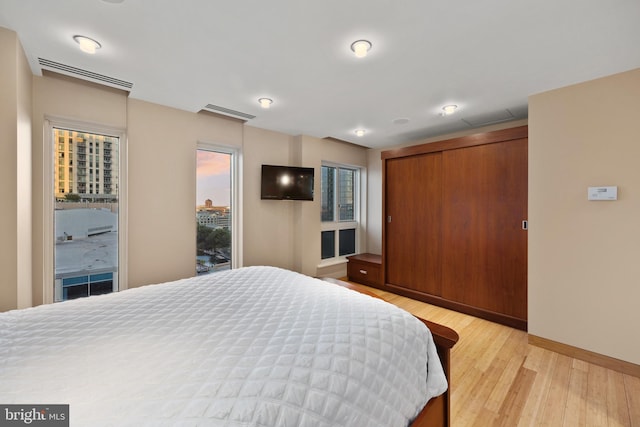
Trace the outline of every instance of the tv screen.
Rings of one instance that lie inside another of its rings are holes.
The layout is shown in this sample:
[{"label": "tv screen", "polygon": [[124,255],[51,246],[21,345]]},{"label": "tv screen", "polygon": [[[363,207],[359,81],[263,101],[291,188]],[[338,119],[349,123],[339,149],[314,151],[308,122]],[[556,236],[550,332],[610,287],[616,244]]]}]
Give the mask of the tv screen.
[{"label": "tv screen", "polygon": [[261,184],[261,199],[266,200],[305,200],[312,201],[314,192],[314,168],[268,165],[262,165]]}]

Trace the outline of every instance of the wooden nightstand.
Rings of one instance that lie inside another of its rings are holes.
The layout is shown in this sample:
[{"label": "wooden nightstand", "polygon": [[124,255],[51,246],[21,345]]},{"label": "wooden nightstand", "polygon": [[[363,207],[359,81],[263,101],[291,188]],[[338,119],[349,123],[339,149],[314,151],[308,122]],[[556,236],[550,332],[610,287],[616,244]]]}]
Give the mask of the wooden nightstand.
[{"label": "wooden nightstand", "polygon": [[381,272],[381,255],[366,253],[346,257],[348,260],[347,271],[349,280],[355,282],[376,287],[382,287],[383,284],[383,280]]}]

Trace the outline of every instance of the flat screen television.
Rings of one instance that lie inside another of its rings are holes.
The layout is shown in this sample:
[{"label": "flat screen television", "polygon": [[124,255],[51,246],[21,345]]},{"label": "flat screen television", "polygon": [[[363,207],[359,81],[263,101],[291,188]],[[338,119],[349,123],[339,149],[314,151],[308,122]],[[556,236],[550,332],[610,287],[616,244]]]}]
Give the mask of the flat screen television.
[{"label": "flat screen television", "polygon": [[266,200],[303,200],[312,201],[314,193],[314,168],[286,166],[266,165],[262,165],[261,182],[261,199]]}]

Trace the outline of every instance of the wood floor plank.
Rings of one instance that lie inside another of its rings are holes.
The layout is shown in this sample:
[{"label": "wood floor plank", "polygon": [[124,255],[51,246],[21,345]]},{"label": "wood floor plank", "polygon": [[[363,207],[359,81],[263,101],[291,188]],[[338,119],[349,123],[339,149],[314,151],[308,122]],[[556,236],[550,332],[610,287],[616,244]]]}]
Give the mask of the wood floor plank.
[{"label": "wood floor plank", "polygon": [[496,357],[495,364],[502,367],[498,381],[496,386],[488,397],[485,406],[486,408],[499,413],[502,406],[525,360],[525,356],[522,348],[526,346],[526,342],[520,337],[521,331],[512,330],[512,334],[510,334],[510,339],[501,347],[501,351]]},{"label": "wood floor plank", "polygon": [[589,371],[589,367],[590,365],[589,363],[582,360],[577,359],[573,359],[572,364],[572,368],[575,369],[579,370],[586,373]]},{"label": "wood floor plank", "polygon": [[640,427],[640,378],[635,377],[627,375],[624,375],[624,382],[628,408],[630,418],[631,426],[634,427]]},{"label": "wood floor plank", "polygon": [[608,415],[609,427],[631,427],[631,421],[629,417],[629,409],[627,403],[625,388],[624,375],[621,373],[611,370],[607,370],[606,404]]},{"label": "wood floor plank", "polygon": [[488,420],[483,417],[488,415],[491,420],[497,419],[499,415],[498,411],[500,407],[495,410],[493,410],[487,406],[487,398],[493,390],[500,387],[498,382],[504,371],[503,363],[495,363],[490,365],[487,369],[483,371],[480,380],[474,384],[470,392],[473,398],[459,408],[470,415],[464,418],[471,418],[475,417],[473,420],[475,425],[479,421],[486,423]]},{"label": "wood floor plank", "polygon": [[[485,408],[482,408],[474,421],[473,424],[467,424],[467,426],[477,427],[481,427],[494,426],[499,425],[499,415],[496,413]],[[452,427],[457,424],[451,423]]]},{"label": "wood floor plank", "polygon": [[576,363],[577,361],[573,358],[572,368],[570,374],[567,400],[563,425],[566,427],[586,426],[586,410],[587,380],[588,374],[581,363]]},{"label": "wood floor plank", "polygon": [[451,398],[451,408],[452,420],[456,420],[455,423],[467,426],[473,425],[478,415],[478,413],[483,406],[483,396],[475,393],[475,387],[482,387],[480,384],[486,383],[486,374],[473,367],[459,382],[455,382],[457,388],[459,386],[459,392],[452,391]]},{"label": "wood floor plank", "polygon": [[476,362],[476,366],[483,371],[487,371],[491,365],[497,359],[506,360],[506,357],[502,357],[505,353],[503,347],[507,346],[512,352],[519,348],[523,348],[526,342],[521,336],[521,334],[513,334],[511,329],[500,327],[496,324],[492,324],[492,329],[491,334],[486,337],[489,341],[485,347],[481,357]]},{"label": "wood floor plank", "polygon": [[558,354],[542,348],[529,346],[529,351],[527,357],[523,366],[536,372],[537,374],[526,404],[522,412],[518,425],[524,427],[533,427],[538,425],[538,417],[543,413],[551,384],[552,373],[558,356]]},{"label": "wood floor plank", "polygon": [[587,380],[586,413],[586,427],[600,427],[609,425],[607,409],[607,398],[606,394],[608,381],[607,376],[607,369],[591,364],[588,371]]},{"label": "wood floor plank", "polygon": [[502,407],[499,412],[500,427],[510,427],[518,425],[522,411],[524,408],[534,382],[536,375],[534,371],[525,368],[521,366],[510,388]]}]

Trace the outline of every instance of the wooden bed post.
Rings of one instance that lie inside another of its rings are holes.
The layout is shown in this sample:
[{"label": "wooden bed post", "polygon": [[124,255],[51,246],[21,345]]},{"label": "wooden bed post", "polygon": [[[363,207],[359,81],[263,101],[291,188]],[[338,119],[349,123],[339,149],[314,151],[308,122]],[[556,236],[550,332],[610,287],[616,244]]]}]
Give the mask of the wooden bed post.
[{"label": "wooden bed post", "polygon": [[442,395],[429,401],[415,420],[410,427],[429,427],[436,426],[449,427],[451,423],[450,409],[451,381],[451,374],[450,352],[459,339],[458,334],[452,329],[445,326],[422,319],[416,316],[420,320],[429,328],[432,333],[436,346],[449,386],[446,392]]}]

